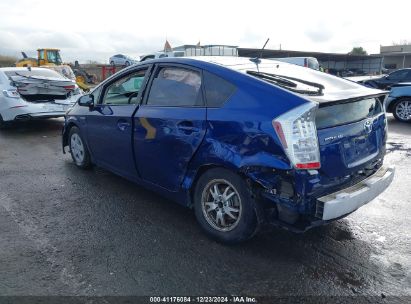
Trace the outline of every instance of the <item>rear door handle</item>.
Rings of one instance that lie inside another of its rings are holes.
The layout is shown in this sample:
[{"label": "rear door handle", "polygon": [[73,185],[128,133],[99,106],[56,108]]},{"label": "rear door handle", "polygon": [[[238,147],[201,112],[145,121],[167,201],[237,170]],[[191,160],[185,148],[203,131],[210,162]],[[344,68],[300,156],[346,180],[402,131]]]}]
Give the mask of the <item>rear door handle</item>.
[{"label": "rear door handle", "polygon": [[125,120],[122,119],[117,122],[117,126],[120,131],[124,131],[129,127],[131,126],[130,122],[129,122]]},{"label": "rear door handle", "polygon": [[188,121],[182,121],[177,124],[177,128],[182,131],[186,133],[191,133],[200,131],[199,130],[199,128],[195,127],[192,122]]}]

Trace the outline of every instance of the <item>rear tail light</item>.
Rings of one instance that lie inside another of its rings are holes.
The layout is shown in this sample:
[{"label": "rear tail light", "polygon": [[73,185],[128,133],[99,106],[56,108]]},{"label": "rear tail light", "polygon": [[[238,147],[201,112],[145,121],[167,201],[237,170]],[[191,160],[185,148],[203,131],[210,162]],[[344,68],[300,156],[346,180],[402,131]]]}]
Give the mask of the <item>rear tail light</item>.
[{"label": "rear tail light", "polygon": [[10,98],[19,98],[20,96],[20,95],[17,90],[18,89],[10,89],[8,90],[3,90],[3,95]]},{"label": "rear tail light", "polygon": [[75,85],[70,85],[68,86],[64,86],[64,88],[66,91],[70,91],[75,89]]},{"label": "rear tail light", "polygon": [[320,156],[315,118],[315,114],[317,109],[317,105],[311,102],[302,105],[274,119],[272,123],[275,131],[288,158],[296,169],[316,169],[320,168]]}]

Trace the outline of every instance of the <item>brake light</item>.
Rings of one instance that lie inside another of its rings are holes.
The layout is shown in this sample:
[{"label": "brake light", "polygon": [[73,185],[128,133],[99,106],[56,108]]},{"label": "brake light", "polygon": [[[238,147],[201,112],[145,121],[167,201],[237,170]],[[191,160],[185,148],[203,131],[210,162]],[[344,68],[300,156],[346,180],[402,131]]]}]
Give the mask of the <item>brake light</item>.
[{"label": "brake light", "polygon": [[64,86],[64,88],[68,91],[70,91],[75,89],[75,85],[70,85],[68,86]]},{"label": "brake light", "polygon": [[315,113],[317,108],[316,104],[310,102],[302,105],[274,119],[272,123],[275,131],[281,143],[286,154],[290,161],[296,169],[316,169],[320,168],[320,157],[315,118]]},{"label": "brake light", "polygon": [[20,96],[20,95],[17,90],[18,89],[11,89],[7,90],[3,90],[3,94],[5,97],[14,98],[19,98]]}]

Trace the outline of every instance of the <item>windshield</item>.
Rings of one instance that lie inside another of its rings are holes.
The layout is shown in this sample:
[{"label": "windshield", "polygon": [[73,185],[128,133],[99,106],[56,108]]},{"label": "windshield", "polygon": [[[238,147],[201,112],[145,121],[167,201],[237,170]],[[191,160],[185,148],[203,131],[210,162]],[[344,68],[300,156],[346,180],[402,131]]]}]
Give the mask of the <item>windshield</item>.
[{"label": "windshield", "polygon": [[59,52],[55,50],[48,50],[47,53],[47,58],[49,62],[52,62],[56,64],[61,64],[62,62]]},{"label": "windshield", "polygon": [[48,69],[35,69],[27,70],[29,69],[25,69],[21,70],[5,71],[5,73],[11,81],[11,76],[15,76],[36,77],[41,77],[60,78],[64,78],[63,76],[56,72]]}]

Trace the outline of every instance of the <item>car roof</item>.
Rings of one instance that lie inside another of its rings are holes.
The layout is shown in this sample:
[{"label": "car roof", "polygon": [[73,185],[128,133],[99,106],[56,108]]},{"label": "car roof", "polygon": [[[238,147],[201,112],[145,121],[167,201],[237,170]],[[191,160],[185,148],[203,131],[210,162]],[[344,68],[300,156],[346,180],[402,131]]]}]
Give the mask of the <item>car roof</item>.
[{"label": "car roof", "polygon": [[[184,63],[199,67],[214,65],[225,67],[230,69],[239,71],[249,69],[256,69],[256,63],[252,62],[249,58],[245,57],[225,56],[195,56],[193,57],[171,57],[159,58],[153,59],[149,61],[144,61],[141,63],[180,63],[184,64]],[[260,59],[259,67],[267,65],[272,66],[276,64],[286,65],[290,65],[290,64],[278,61],[265,59]]]},{"label": "car roof", "polygon": [[[249,71],[259,71],[272,73],[284,77],[296,77],[303,80],[323,85],[325,88],[322,96],[310,96],[310,99],[320,102],[326,101],[343,100],[365,96],[375,95],[385,93],[382,91],[368,88],[357,83],[341,78],[319,71],[304,67],[275,60],[259,59],[258,63],[250,58],[245,57],[223,56],[198,56],[194,57],[169,57],[140,62],[141,65],[163,63],[178,63],[190,65],[201,69],[205,69],[211,72],[216,72],[220,75],[230,71],[236,73],[245,74]],[[309,98],[306,94],[304,98]],[[135,65],[129,67],[132,69]]]},{"label": "car roof", "polygon": [[397,69],[397,70],[390,72],[393,73],[399,71],[407,70],[411,70],[411,68],[400,68],[402,69]]}]

